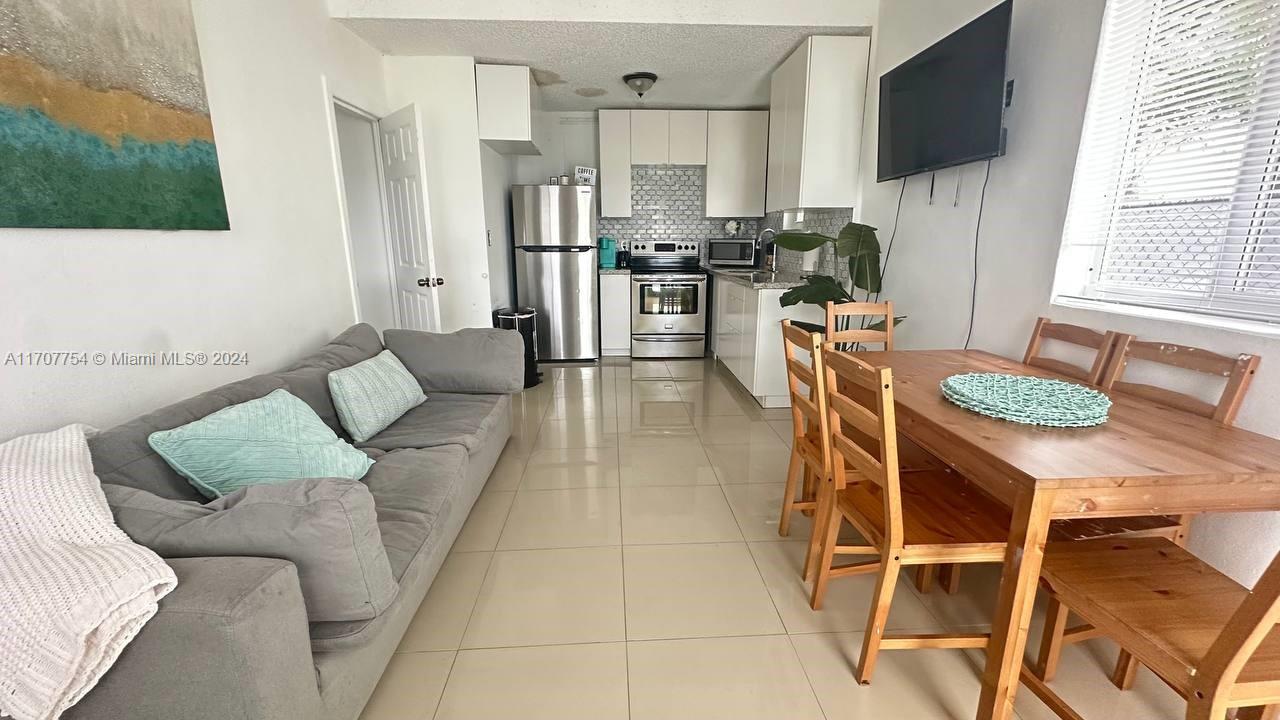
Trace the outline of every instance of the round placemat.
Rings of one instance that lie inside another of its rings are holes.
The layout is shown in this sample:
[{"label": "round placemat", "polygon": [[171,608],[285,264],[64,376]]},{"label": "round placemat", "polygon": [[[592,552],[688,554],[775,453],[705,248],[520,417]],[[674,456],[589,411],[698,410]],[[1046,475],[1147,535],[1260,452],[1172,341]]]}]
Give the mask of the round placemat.
[{"label": "round placemat", "polygon": [[1028,376],[990,373],[972,373],[949,376],[940,383],[942,394],[951,402],[974,412],[1019,423],[1055,427],[1084,427],[1095,426],[1106,422],[1111,401],[1105,394],[1086,386],[1059,380]]}]

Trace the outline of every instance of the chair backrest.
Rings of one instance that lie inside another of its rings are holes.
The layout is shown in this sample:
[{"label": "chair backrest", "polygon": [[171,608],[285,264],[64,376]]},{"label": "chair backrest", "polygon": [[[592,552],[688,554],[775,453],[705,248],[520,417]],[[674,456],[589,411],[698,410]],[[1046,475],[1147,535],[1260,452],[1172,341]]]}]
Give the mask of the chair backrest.
[{"label": "chair backrest", "polygon": [[[893,302],[886,301],[881,303],[857,302],[838,303],[828,302],[826,306],[826,342],[837,343],[837,349],[848,349],[855,344],[880,344],[886,352],[893,350]],[[882,318],[883,325],[882,329],[867,329],[864,325],[877,322],[862,323],[861,318]],[[860,319],[855,327],[852,320],[855,316]]]},{"label": "chair backrest", "polygon": [[[881,487],[884,499],[884,543],[889,547],[901,547],[904,540],[900,482],[891,370],[887,367],[875,367],[850,354],[835,349],[832,343],[826,343],[822,354],[826,391],[822,409],[828,418],[826,425],[833,480],[837,490],[847,487],[847,466],[859,474],[859,479],[867,480]],[[863,448],[849,430],[879,441],[879,458],[874,457]],[[857,395],[872,398],[866,406],[856,400]]]},{"label": "chair backrest", "polygon": [[[1161,342],[1140,341],[1129,335],[1120,335],[1101,383],[1106,388],[1134,395],[1212,419],[1224,425],[1232,425],[1260,362],[1260,356],[1243,354],[1232,357],[1193,347]],[[1125,382],[1121,380],[1130,361],[1136,359],[1223,378],[1225,385],[1217,403],[1212,404],[1186,394],[1148,384]]]},{"label": "chair backrest", "polygon": [[[1110,331],[1102,333],[1092,329],[1070,324],[1054,322],[1047,318],[1039,317],[1035,325],[1023,360],[1024,364],[1042,368],[1095,385],[1100,385],[1120,333]],[[1094,350],[1094,358],[1089,368],[1084,368],[1065,361],[1047,357],[1041,354],[1042,344],[1047,339],[1063,342]]]},{"label": "chair backrest", "polygon": [[[1235,612],[1197,667],[1194,680],[1195,694],[1211,698],[1230,697],[1232,687],[1237,685],[1241,671],[1259,647],[1280,621],[1280,553],[1277,554],[1244,601]],[[1258,685],[1265,686],[1266,694],[1274,695],[1275,685],[1280,677],[1263,679]],[[1251,694],[1246,691],[1238,694],[1245,696]]]},{"label": "chair backrest", "polygon": [[[829,454],[822,438],[823,415],[820,409],[821,397],[825,390],[821,351],[822,337],[819,333],[805,331],[791,324],[791,320],[783,320],[781,324],[784,344],[784,354],[793,423],[793,446],[807,464],[825,478],[829,464]],[[809,354],[808,364],[797,357],[798,350]]]}]

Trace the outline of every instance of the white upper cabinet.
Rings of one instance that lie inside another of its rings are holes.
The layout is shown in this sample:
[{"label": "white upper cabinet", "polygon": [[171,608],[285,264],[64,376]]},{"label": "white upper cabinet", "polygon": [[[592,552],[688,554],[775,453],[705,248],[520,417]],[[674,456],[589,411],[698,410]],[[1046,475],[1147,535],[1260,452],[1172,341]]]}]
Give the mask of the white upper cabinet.
[{"label": "white upper cabinet", "polygon": [[599,110],[598,114],[599,142],[599,158],[600,164],[598,182],[601,201],[600,215],[604,217],[632,217],[631,202],[631,110]]},{"label": "white upper cabinet", "polygon": [[771,212],[803,208],[850,207],[855,204],[870,41],[867,37],[814,36],[809,38],[772,74],[771,90],[766,209]]},{"label": "white upper cabinet", "polygon": [[630,110],[631,122],[630,147],[632,164],[642,165],[669,164],[669,112],[665,110]]},{"label": "white upper cabinet", "polygon": [[707,113],[706,174],[706,217],[758,217],[765,215],[766,170],[769,134],[769,111],[711,111]]},{"label": "white upper cabinet", "polygon": [[535,128],[541,108],[541,96],[528,67],[517,66],[477,64],[475,68],[478,134],[480,139],[499,153],[522,155],[541,155],[535,143]]},{"label": "white upper cabinet", "polygon": [[671,110],[669,114],[669,146],[668,160],[669,164],[684,165],[703,165],[707,164],[708,138],[708,110]]}]

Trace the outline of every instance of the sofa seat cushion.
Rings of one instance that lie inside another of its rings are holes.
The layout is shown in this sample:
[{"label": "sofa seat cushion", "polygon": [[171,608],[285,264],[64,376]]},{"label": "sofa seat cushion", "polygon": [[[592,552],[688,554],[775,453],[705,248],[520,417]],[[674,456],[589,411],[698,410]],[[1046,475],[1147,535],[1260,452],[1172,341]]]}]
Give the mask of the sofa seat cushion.
[{"label": "sofa seat cushion", "polygon": [[482,395],[447,393],[431,394],[427,401],[407,412],[384,430],[358,446],[362,448],[373,448],[387,451],[406,448],[428,448],[446,445],[462,445],[470,452],[482,445],[510,408],[506,395]]},{"label": "sofa seat cushion", "polygon": [[[462,446],[454,444],[422,449],[397,450],[381,456],[363,479],[374,499],[378,526],[394,579],[399,582],[412,562],[428,543],[440,541],[433,533],[437,526],[437,519],[449,511],[447,505],[455,484],[464,478],[468,454]],[[358,621],[310,623],[313,650],[319,652],[339,650],[361,644],[379,630],[379,618]]]}]

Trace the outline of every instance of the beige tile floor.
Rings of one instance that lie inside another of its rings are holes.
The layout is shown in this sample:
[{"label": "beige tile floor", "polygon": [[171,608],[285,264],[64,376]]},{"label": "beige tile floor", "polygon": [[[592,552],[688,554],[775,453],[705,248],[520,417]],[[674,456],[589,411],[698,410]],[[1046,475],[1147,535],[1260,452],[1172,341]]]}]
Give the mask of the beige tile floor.
[{"label": "beige tile floor", "polygon": [[[607,361],[602,366],[546,368],[545,383],[515,398],[513,437],[363,715],[364,720],[467,720],[492,718],[770,720],[894,718],[969,720],[976,706],[982,657],[977,651],[930,650],[882,654],[872,686],[859,686],[852,681],[874,578],[865,576],[833,580],[823,612],[812,612],[799,574],[809,522],[797,515],[790,539],[777,536],[777,515],[788,458],[789,411],[761,410],[735,381],[709,361]],[[1104,639],[1068,649],[1056,688],[1090,720],[1181,718],[1182,701],[1145,670],[1135,690],[1121,693],[1106,680],[1115,651]],[[893,629],[925,631],[982,626],[989,616],[999,568],[966,568],[961,595],[920,594],[903,582],[888,622]],[[1052,714],[1024,690],[1015,705],[1022,720],[1051,720]]]}]

